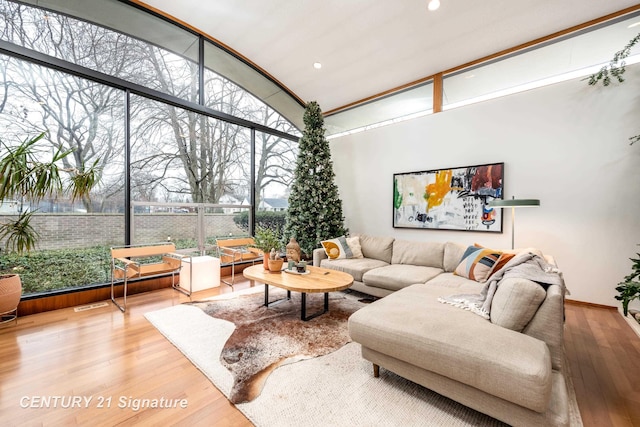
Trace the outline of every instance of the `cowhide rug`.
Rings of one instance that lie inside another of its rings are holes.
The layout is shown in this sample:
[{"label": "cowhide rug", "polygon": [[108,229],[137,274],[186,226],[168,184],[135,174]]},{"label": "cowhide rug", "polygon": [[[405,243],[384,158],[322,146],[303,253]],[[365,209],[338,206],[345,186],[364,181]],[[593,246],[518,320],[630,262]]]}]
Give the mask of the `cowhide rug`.
[{"label": "cowhide rug", "polygon": [[[221,362],[233,374],[234,382],[229,398],[232,403],[239,403],[251,401],[259,395],[267,378],[272,371],[283,364],[324,355],[334,351],[351,341],[347,329],[347,320],[352,313],[365,305],[357,299],[363,295],[356,293],[352,295],[339,292],[329,293],[329,312],[306,322],[300,319],[301,301],[301,293],[292,292],[291,299],[268,308],[264,306],[264,291],[229,299],[222,299],[192,303],[210,316],[235,323],[236,328],[226,343],[220,357]],[[307,316],[323,309],[323,294],[307,294]],[[287,292],[270,286],[269,293],[271,301],[284,297]]]}]

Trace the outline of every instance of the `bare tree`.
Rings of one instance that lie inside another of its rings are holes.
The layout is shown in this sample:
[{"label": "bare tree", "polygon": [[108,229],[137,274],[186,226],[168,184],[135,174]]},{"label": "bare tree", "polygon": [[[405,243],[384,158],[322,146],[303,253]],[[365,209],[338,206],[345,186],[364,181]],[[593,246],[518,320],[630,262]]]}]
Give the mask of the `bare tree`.
[{"label": "bare tree", "polygon": [[[217,203],[224,194],[248,195],[250,171],[250,134],[248,129],[142,97],[136,97],[132,119],[132,179],[135,191],[140,197],[153,198],[161,188],[163,194],[188,195],[193,201]],[[64,167],[72,166],[80,170],[97,160],[104,170],[100,186],[91,194],[105,198],[123,196],[123,94],[118,90],[23,61],[0,58],[5,90],[0,95],[1,113],[11,120],[19,117],[26,126],[49,130],[53,147],[74,150]],[[149,87],[197,103],[199,94],[197,63],[154,45],[94,24],[17,3],[3,2],[0,6],[0,20],[5,24],[0,31],[4,40]],[[204,92],[207,96],[206,106],[216,110],[281,129],[293,129],[292,125],[255,97],[228,79],[210,70],[206,70]],[[287,187],[290,183],[295,159],[295,143],[258,132],[256,194],[257,202],[262,190],[274,183]],[[92,203],[86,198],[83,203],[88,211],[93,209]],[[19,96],[10,99],[9,92]],[[104,199],[98,208],[106,206]]]},{"label": "bare tree", "polygon": [[[289,140],[284,139],[265,133],[257,133],[256,142],[256,151],[259,155],[256,162],[256,173],[255,202],[256,206],[260,206],[261,199],[265,189],[273,184],[279,184],[287,189],[292,183],[297,153],[297,144]],[[282,120],[281,116],[270,109],[264,116],[265,122],[269,122],[274,116],[276,120]]]},{"label": "bare tree", "polygon": [[[223,195],[233,193],[236,187],[249,178],[243,165],[249,162],[250,143],[248,130],[241,127],[167,104],[158,103],[140,98],[136,98],[135,114],[136,118],[135,134],[141,142],[137,142],[132,170],[154,170],[152,180],[161,184],[168,191],[178,194],[188,194],[194,202],[217,203]],[[172,92],[183,98],[195,103],[198,95],[196,64],[187,62],[189,69],[182,72],[183,79],[179,81],[169,78],[177,72],[169,69],[176,66],[175,62],[167,59],[170,55],[150,45],[146,50],[146,59],[153,64],[159,88],[166,92]],[[223,96],[230,105],[220,109],[228,110],[240,104],[240,98],[244,96],[244,91],[228,82]]]},{"label": "bare tree", "polygon": [[[49,141],[55,149],[73,149],[72,155],[63,159],[64,167],[82,171],[95,163],[101,172],[116,158],[123,155],[123,92],[116,89],[25,61],[9,59],[3,68],[5,87],[10,86],[12,104],[21,106],[22,112],[22,129],[28,131],[49,130]],[[124,66],[127,56],[104,47],[96,50],[96,45],[117,43],[118,35],[111,35],[98,27],[60,15],[46,14],[40,10],[5,2],[1,12],[6,25],[2,33],[5,38],[15,43],[78,63],[91,63],[105,71]],[[86,211],[92,211],[94,207],[87,195],[82,200]],[[9,115],[8,122],[15,118],[15,112],[3,108],[2,113]],[[103,177],[102,172],[98,174],[99,181]]]}]

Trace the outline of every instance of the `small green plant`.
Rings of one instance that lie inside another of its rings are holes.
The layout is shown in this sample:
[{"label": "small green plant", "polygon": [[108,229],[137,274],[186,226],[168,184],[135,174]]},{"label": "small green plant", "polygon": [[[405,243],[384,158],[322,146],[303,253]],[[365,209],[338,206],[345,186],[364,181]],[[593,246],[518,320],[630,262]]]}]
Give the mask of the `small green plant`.
[{"label": "small green plant", "polygon": [[[627,275],[624,279],[624,281],[619,283],[615,289],[619,292],[619,296],[614,297],[622,303],[624,317],[627,316],[629,303],[636,299],[640,299],[640,281],[637,280],[640,276],[640,258],[635,259],[631,258],[633,265],[631,274]],[[636,254],[640,257],[640,253]]]},{"label": "small green plant", "polygon": [[25,211],[20,214],[16,220],[10,220],[0,225],[0,240],[7,238],[6,239],[6,247],[9,248],[18,253],[29,252],[34,249],[38,238],[39,238],[39,234],[30,224],[31,219],[34,212],[32,211]]},{"label": "small green plant", "polygon": [[[640,32],[628,42],[626,46],[615,54],[611,61],[597,72],[587,77],[589,85],[596,85],[601,82],[604,87],[609,86],[613,77],[620,83],[624,82],[623,74],[625,73],[626,69],[625,59],[629,56],[633,47],[640,42]],[[633,144],[640,141],[640,135],[636,135],[629,138],[630,143]]]},{"label": "small green plant", "polygon": [[270,228],[265,227],[257,226],[255,232],[254,240],[255,242],[255,247],[259,249],[265,253],[269,253],[273,249],[279,250],[281,246],[281,238],[278,233]]},{"label": "small green plant", "polygon": [[[257,211],[255,214],[255,225],[269,228],[278,232],[278,234],[282,234],[285,225],[286,217],[286,211]],[[248,211],[243,211],[243,212],[236,214],[233,219],[235,224],[247,233],[249,229],[249,218]]]}]

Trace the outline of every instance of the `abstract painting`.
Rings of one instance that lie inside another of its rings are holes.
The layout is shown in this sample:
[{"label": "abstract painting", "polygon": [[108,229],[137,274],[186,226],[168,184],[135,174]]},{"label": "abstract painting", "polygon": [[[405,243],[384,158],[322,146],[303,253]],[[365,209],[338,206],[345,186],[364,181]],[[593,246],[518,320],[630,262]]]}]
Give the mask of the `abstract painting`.
[{"label": "abstract painting", "polygon": [[494,163],[481,165],[407,173],[394,174],[393,197],[393,227],[398,228],[406,228],[502,232],[502,218],[501,209],[494,209],[486,206],[491,200],[503,198],[504,163]]}]

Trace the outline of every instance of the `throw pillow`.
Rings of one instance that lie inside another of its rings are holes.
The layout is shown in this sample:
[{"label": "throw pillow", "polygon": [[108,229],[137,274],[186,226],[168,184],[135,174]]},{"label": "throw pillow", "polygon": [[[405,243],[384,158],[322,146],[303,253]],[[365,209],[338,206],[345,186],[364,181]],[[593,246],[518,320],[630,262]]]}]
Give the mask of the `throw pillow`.
[{"label": "throw pillow", "polygon": [[505,328],[520,332],[524,330],[536,313],[538,309],[546,297],[547,293],[544,287],[539,284],[526,279],[512,278],[508,278],[503,280],[496,291],[492,302],[490,319],[492,323],[499,325]]},{"label": "throw pillow", "polygon": [[[517,255],[517,252],[501,250],[495,250],[489,249],[496,253],[500,253],[500,257],[496,263],[492,267],[487,278],[487,280],[494,274],[500,270],[513,258]],[[479,248],[488,249],[477,243],[474,243],[474,246]]]},{"label": "throw pillow", "polygon": [[360,237],[358,236],[354,236],[356,237],[347,237],[346,240],[348,247],[350,248],[353,255],[352,257],[355,258],[364,258],[361,248],[360,241]]},{"label": "throw pillow", "polygon": [[339,259],[343,259],[352,258],[353,254],[347,243],[346,238],[343,236],[337,238],[323,241],[321,241],[321,245],[322,245],[328,258],[332,260]]},{"label": "throw pillow", "polygon": [[500,257],[496,263],[494,265],[489,274],[489,278],[494,274],[503,268],[510,260],[516,256],[516,254],[510,253],[501,253]]},{"label": "throw pillow", "polygon": [[502,254],[501,252],[481,247],[473,246],[469,246],[464,253],[460,262],[454,272],[454,274],[482,283],[486,281],[490,276],[494,267],[499,260]]}]

